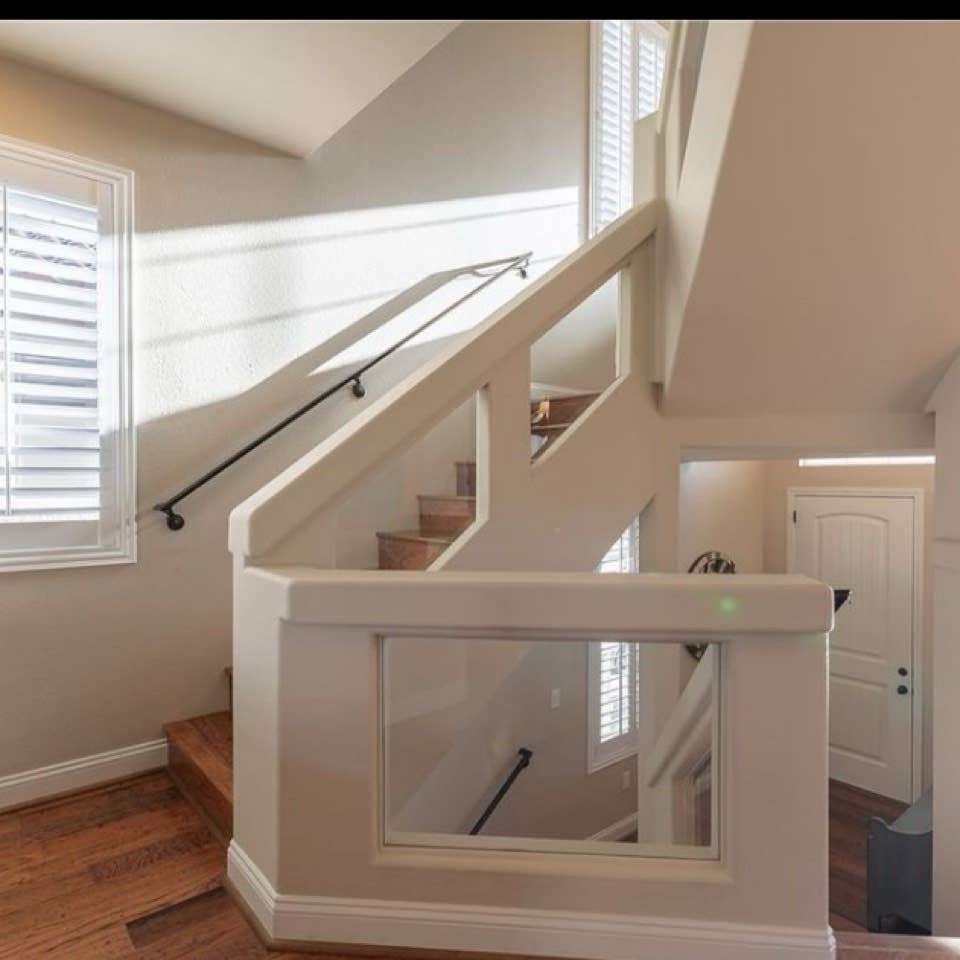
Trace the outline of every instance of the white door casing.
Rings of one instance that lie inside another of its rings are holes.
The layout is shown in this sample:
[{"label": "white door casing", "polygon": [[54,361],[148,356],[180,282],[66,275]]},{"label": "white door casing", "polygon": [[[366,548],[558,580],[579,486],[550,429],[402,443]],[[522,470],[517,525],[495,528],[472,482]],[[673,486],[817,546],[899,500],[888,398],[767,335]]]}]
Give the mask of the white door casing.
[{"label": "white door casing", "polygon": [[849,587],[853,594],[837,615],[830,641],[830,777],[909,803],[919,794],[920,692],[919,657],[922,538],[922,491],[795,488],[788,491],[787,518],[788,571],[810,575],[836,588]]}]

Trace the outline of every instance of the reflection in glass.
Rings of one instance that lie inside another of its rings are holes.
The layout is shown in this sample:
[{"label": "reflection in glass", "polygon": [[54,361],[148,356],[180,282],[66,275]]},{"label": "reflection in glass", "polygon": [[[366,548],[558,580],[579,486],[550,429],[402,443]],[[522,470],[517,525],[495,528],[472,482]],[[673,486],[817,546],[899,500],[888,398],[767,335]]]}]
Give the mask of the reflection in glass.
[{"label": "reflection in glass", "polygon": [[718,806],[717,774],[719,647],[712,644],[698,663],[681,644],[604,641],[542,641],[393,637],[382,639],[382,680],[384,833],[387,844],[716,859]]}]

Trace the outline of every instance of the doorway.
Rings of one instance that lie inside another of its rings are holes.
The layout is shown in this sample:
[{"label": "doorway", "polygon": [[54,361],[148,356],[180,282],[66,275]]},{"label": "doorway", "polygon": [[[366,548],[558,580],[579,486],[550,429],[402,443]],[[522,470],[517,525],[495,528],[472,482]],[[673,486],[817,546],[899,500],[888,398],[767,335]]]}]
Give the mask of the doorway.
[{"label": "doorway", "polygon": [[920,738],[922,713],[919,644],[922,610],[923,494],[921,490],[791,488],[787,498],[787,572],[805,574],[837,588],[850,588],[850,598],[838,612],[830,641],[830,778],[908,804],[921,793]]}]

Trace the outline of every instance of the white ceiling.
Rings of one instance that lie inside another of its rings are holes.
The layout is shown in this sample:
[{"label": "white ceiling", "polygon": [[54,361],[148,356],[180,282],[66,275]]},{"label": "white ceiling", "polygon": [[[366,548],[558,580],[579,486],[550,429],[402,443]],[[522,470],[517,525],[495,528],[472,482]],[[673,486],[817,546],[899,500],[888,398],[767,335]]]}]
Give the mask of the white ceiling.
[{"label": "white ceiling", "polygon": [[724,416],[769,413],[798,414],[919,411],[960,343],[960,123],[957,118],[959,24],[955,22],[858,22],[756,23],[714,202],[681,333],[676,364],[665,402],[671,413]]},{"label": "white ceiling", "polygon": [[301,157],[309,155],[454,29],[461,21],[183,20],[0,20],[1,53]]}]

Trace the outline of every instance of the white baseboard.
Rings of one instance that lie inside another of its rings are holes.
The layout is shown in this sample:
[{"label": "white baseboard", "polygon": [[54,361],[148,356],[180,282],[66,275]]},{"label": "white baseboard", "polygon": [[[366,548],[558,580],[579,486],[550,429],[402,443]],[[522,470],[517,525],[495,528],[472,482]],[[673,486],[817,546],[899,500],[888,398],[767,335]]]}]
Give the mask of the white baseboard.
[{"label": "white baseboard", "polygon": [[278,894],[263,874],[234,841],[228,851],[228,877],[235,892],[243,899],[271,940],[347,944],[610,960],[810,960],[828,960],[834,956],[835,944],[831,929],[799,929],[726,923],[453,904],[356,899]]},{"label": "white baseboard", "polygon": [[35,801],[165,766],[167,762],[167,740],[160,739],[76,759],[0,778],[0,810]]}]

